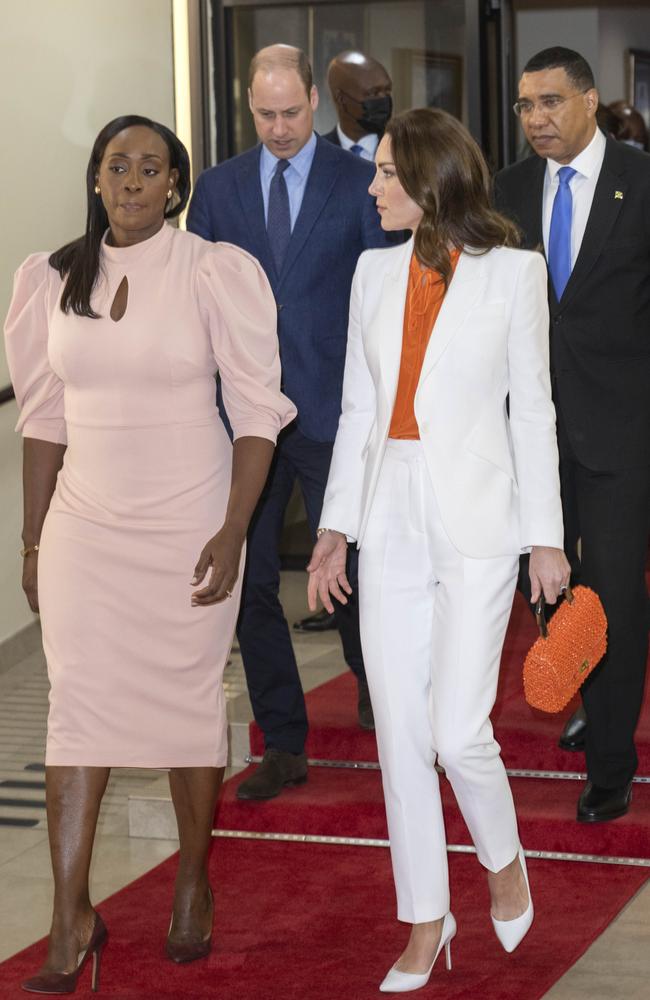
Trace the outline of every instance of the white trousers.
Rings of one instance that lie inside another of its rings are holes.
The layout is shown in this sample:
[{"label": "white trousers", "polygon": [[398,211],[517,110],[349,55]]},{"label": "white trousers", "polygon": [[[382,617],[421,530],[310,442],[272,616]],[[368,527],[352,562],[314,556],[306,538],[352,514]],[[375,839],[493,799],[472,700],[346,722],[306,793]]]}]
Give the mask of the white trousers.
[{"label": "white trousers", "polygon": [[500,659],[517,580],[518,556],[478,559],[464,557],[453,547],[443,528],[420,441],[389,441],[361,548],[359,568],[360,625],[365,667],[372,698],[387,815],[399,919],[412,923],[440,919],[450,908],[446,841],[435,756],[445,769],[482,865],[495,873],[514,860],[520,844],[511,790],[489,717],[495,701]]}]

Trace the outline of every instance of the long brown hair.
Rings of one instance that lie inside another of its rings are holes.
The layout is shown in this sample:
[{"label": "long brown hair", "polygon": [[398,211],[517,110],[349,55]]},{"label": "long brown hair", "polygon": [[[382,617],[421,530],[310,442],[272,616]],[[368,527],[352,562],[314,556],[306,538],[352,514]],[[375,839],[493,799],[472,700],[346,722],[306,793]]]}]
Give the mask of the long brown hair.
[{"label": "long brown hair", "polygon": [[392,118],[387,124],[386,134],[390,137],[392,156],[398,180],[407,194],[424,212],[415,235],[414,251],[420,263],[439,272],[446,285],[450,282],[452,272],[449,247],[466,248],[480,255],[497,246],[519,246],[520,233],[514,224],[490,207],[491,179],[485,159],[478,145],[467,130],[456,118],[441,109],[427,108],[406,111]]}]

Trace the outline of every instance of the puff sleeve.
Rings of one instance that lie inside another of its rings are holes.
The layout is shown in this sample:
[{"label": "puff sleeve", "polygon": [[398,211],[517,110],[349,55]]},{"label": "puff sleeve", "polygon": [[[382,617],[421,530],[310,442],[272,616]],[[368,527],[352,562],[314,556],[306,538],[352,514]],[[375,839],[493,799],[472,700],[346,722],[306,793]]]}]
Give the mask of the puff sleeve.
[{"label": "puff sleeve", "polygon": [[16,272],[12,299],[5,325],[5,341],[8,364],[20,414],[16,428],[23,436],[60,444],[67,444],[64,414],[64,385],[50,366],[48,356],[48,298],[50,277],[57,275],[50,267],[47,252],[30,255]]},{"label": "puff sleeve", "polygon": [[280,430],[294,418],[297,412],[291,401],[279,391],[281,374],[277,331],[277,309],[271,289],[263,269],[251,255],[232,245],[220,242],[204,254],[198,268],[198,293],[201,312],[209,328],[213,353],[221,375],[224,404],[236,439],[243,436],[258,436],[275,442]]}]

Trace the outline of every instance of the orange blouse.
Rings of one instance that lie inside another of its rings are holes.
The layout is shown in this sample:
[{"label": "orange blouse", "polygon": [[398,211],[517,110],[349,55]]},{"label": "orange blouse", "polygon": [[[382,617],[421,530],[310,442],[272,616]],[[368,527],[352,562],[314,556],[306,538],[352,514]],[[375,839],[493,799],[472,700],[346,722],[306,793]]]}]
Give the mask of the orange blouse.
[{"label": "orange blouse", "polygon": [[[438,272],[428,268],[422,269],[414,253],[411,258],[404,318],[402,348],[397,392],[389,432],[389,438],[419,440],[419,430],[414,410],[414,401],[426,350],[446,293],[445,286]],[[453,276],[459,257],[459,250],[454,250],[450,252]]]}]

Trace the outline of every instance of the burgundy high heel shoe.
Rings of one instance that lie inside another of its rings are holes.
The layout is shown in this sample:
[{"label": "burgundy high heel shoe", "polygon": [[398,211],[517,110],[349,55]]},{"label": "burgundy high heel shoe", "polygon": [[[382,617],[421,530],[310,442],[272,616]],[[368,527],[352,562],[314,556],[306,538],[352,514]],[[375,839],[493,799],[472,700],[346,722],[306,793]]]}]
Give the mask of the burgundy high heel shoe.
[{"label": "burgundy high heel shoe", "polygon": [[180,964],[190,962],[207,957],[211,951],[212,943],[212,921],[214,914],[214,902],[211,888],[208,889],[212,912],[211,927],[206,937],[202,940],[198,942],[172,942],[169,937],[171,933],[173,922],[173,914],[171,920],[165,947],[166,954],[173,961]]},{"label": "burgundy high heel shoe", "polygon": [[23,982],[20,987],[26,992],[55,995],[71,994],[76,991],[78,980],[85,966],[92,956],[93,962],[91,988],[96,993],[99,989],[100,967],[102,954],[108,938],[107,929],[100,915],[95,912],[95,924],[87,947],[79,953],[77,968],[72,973],[44,972]]}]

